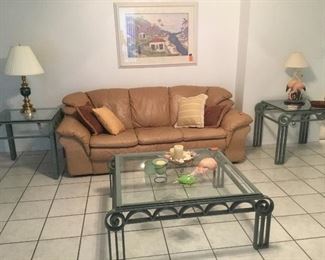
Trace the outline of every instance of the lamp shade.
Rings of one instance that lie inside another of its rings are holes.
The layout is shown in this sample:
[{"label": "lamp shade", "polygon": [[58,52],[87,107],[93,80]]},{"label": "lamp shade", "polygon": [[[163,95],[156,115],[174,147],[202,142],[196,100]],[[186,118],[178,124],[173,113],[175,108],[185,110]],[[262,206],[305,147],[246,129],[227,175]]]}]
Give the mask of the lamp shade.
[{"label": "lamp shade", "polygon": [[5,69],[5,74],[10,75],[17,76],[21,76],[41,74],[45,72],[44,71],[37,59],[36,57],[29,46],[15,46],[10,49]]},{"label": "lamp shade", "polygon": [[286,68],[305,68],[309,66],[304,56],[301,52],[294,52],[292,53],[291,53],[286,62],[285,65]]}]

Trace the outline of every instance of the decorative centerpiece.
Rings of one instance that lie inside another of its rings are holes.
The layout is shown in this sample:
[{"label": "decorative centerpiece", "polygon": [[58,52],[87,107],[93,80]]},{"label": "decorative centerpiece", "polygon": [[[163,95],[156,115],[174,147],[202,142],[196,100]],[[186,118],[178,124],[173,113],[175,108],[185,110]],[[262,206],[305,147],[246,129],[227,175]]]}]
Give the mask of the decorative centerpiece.
[{"label": "decorative centerpiece", "polygon": [[184,149],[183,145],[175,145],[174,147],[170,149],[170,151],[165,154],[165,158],[169,160],[171,162],[175,164],[181,165],[189,162],[193,160],[197,155],[198,154],[193,151],[184,151]]}]

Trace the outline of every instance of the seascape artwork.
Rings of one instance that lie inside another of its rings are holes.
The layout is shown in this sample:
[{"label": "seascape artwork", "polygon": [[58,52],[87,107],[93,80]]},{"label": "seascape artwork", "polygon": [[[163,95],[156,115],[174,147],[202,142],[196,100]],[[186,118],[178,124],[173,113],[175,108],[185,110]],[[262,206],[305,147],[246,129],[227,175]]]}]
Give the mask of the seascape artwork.
[{"label": "seascape artwork", "polygon": [[188,34],[188,27],[189,21],[188,13],[135,13],[125,15],[126,22],[127,52],[128,58],[143,58],[154,57],[177,56],[191,56],[188,50],[189,43]]}]

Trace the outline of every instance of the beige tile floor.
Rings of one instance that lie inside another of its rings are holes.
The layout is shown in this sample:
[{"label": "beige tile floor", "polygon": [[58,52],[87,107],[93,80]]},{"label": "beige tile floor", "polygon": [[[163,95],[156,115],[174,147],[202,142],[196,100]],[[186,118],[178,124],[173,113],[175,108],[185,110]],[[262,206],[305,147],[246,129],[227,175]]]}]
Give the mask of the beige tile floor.
[{"label": "beige tile floor", "polygon": [[[317,142],[304,145],[289,145],[286,163],[281,166],[273,164],[275,146],[271,145],[255,148],[249,147],[246,161],[237,165],[244,175],[264,193],[274,199],[275,205],[272,222],[270,244],[268,249],[256,250],[252,249],[253,213],[191,219],[145,223],[126,226],[127,255],[128,259],[151,260],[238,259],[254,260],[259,259],[289,260],[310,259],[325,259],[325,142]],[[107,176],[90,176],[75,178],[64,176],[57,180],[50,177],[53,173],[48,152],[44,151],[23,152],[14,163],[6,153],[0,154],[0,260],[46,259],[65,260],[83,259],[88,260],[101,260],[108,259],[107,250],[107,237],[104,225],[105,212],[111,208],[111,200],[108,196],[109,185]]]}]

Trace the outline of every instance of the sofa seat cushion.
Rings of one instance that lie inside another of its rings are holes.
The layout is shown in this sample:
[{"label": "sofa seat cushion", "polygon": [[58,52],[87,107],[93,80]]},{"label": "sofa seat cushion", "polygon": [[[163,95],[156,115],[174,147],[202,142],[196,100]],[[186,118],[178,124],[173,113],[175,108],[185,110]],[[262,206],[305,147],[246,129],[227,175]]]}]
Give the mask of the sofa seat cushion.
[{"label": "sofa seat cushion", "polygon": [[220,128],[201,128],[203,129],[195,128],[184,128],[180,129],[183,135],[183,140],[186,141],[204,140],[213,139],[222,139],[226,137],[227,136],[227,132],[222,128],[218,127]]},{"label": "sofa seat cushion", "polygon": [[136,135],[134,129],[127,129],[127,130],[117,135],[103,134],[95,136],[92,136],[90,140],[90,147],[95,148],[113,148],[130,147],[135,146],[138,144],[138,140]]},{"label": "sofa seat cushion", "polygon": [[137,128],[135,129],[139,144],[156,144],[167,143],[180,142],[183,140],[183,136],[181,131],[172,127],[153,127],[151,128]]}]

